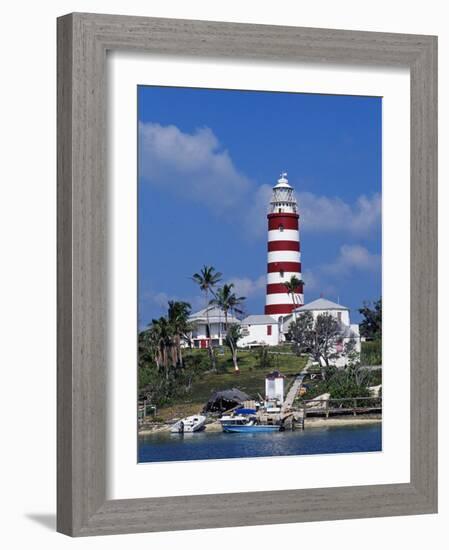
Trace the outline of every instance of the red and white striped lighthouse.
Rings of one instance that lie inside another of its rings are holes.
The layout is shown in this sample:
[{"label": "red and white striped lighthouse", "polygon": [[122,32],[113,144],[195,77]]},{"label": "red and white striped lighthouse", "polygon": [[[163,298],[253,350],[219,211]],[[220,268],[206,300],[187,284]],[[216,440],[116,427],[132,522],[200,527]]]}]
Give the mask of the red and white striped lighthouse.
[{"label": "red and white striped lighthouse", "polygon": [[[299,228],[299,214],[293,188],[288,184],[287,173],[282,173],[280,178],[274,187],[267,216],[268,220],[268,256],[266,298],[265,313],[276,318],[289,314],[296,308],[304,303],[303,286],[301,272]],[[298,286],[298,292],[293,295],[288,293],[285,283],[290,281],[294,275],[301,282]]]}]

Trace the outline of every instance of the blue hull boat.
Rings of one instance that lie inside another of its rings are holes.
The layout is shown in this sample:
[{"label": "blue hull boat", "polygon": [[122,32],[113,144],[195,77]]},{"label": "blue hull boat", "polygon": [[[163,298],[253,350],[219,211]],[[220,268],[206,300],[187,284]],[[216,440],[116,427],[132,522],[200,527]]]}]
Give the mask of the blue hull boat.
[{"label": "blue hull boat", "polygon": [[223,431],[229,433],[264,433],[280,431],[280,426],[276,425],[258,425],[254,424],[252,425],[223,425]]}]

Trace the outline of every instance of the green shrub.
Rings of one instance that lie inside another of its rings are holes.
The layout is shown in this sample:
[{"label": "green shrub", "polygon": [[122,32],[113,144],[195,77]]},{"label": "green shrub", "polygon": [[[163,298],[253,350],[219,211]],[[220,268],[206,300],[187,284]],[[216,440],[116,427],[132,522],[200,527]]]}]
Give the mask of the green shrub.
[{"label": "green shrub", "polygon": [[382,371],[381,369],[377,369],[375,370],[370,371],[367,373],[367,377],[366,384],[369,386],[377,386],[381,384],[382,384]]},{"label": "green shrub", "polygon": [[151,381],[154,375],[154,367],[150,366],[143,366],[145,367],[140,367],[138,370],[138,383],[139,389],[142,389],[151,383]]},{"label": "green shrub", "polygon": [[268,351],[267,347],[263,346],[257,349],[257,361],[256,366],[261,369],[268,370],[273,368],[273,359],[272,355],[269,354]]},{"label": "green shrub", "polygon": [[185,369],[189,369],[194,370],[196,374],[210,370],[210,361],[209,356],[205,353],[185,353],[184,360],[184,365]]},{"label": "green shrub", "polygon": [[304,400],[312,399],[324,393],[329,393],[332,398],[337,399],[361,397],[370,397],[370,392],[367,385],[375,385],[367,382],[370,380],[371,373],[364,372],[360,380],[356,377],[354,369],[347,368],[342,371],[333,367],[328,369],[326,379],[327,380],[313,381],[309,384],[308,391],[302,398]]},{"label": "green shrub", "polygon": [[382,340],[377,339],[371,341],[361,342],[361,358],[360,360],[362,365],[382,365]]}]

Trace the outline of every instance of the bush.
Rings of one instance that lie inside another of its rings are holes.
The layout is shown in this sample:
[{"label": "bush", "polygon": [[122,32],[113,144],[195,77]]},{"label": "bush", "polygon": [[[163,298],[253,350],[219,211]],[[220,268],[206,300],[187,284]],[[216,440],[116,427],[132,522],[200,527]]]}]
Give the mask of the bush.
[{"label": "bush", "polygon": [[197,350],[184,350],[183,357],[183,365],[178,364],[175,366],[169,363],[165,369],[163,366],[158,369],[151,357],[139,351],[138,384],[140,395],[147,395],[152,404],[160,407],[169,404],[174,399],[180,398],[189,393],[193,382],[203,376],[205,372],[210,371],[210,361],[207,353],[198,352]]},{"label": "bush", "polygon": [[360,397],[369,397],[370,393],[368,387],[364,385],[358,385],[352,377],[348,376],[346,372],[343,371],[335,374],[327,383],[327,392],[330,393],[331,397],[336,399]]},{"label": "bush", "polygon": [[268,348],[264,346],[257,349],[257,361],[256,366],[261,369],[268,370],[273,368],[273,360],[272,356],[268,353]]},{"label": "bush", "polygon": [[149,385],[154,375],[154,367],[150,366],[143,366],[138,369],[138,385],[139,389],[142,389]]},{"label": "bush", "polygon": [[370,366],[375,365],[382,365],[382,340],[378,339],[377,340],[367,341],[361,343],[361,356],[360,361],[362,365],[366,365]]},{"label": "bush", "polygon": [[362,382],[358,383],[353,370],[349,369],[340,370],[335,368],[328,368],[326,380],[323,380],[310,384],[307,393],[302,396],[302,400],[307,400],[312,399],[319,395],[326,393],[330,394],[331,398],[337,399],[361,397],[369,397],[370,393],[367,382],[368,377],[364,377]]},{"label": "bush", "polygon": [[186,353],[184,357],[184,368],[193,370],[197,374],[210,370],[210,361],[209,356],[205,353]]},{"label": "bush", "polygon": [[377,369],[379,370],[374,370],[369,372],[367,376],[367,382],[366,382],[368,386],[377,386],[381,384],[382,384],[382,373],[381,369]]}]

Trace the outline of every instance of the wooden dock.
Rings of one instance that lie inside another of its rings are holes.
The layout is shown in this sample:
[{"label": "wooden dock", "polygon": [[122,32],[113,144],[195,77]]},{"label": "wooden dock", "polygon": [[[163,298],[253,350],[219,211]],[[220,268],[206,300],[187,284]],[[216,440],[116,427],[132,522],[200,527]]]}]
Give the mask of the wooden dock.
[{"label": "wooden dock", "polygon": [[371,416],[380,417],[382,413],[382,397],[359,397],[357,398],[334,398],[314,400],[312,399],[303,401],[298,407],[285,408],[279,416],[279,420],[283,425],[285,429],[305,429],[307,425],[307,418],[315,418],[344,417]]},{"label": "wooden dock", "polygon": [[362,414],[378,414],[382,412],[382,397],[359,397],[355,398],[339,398],[317,399],[304,400],[301,404],[301,408],[305,420],[308,416],[313,417],[323,416],[327,418],[330,416],[336,416],[351,415],[356,416]]},{"label": "wooden dock", "polygon": [[295,379],[286,396],[281,408],[281,415],[285,414],[291,410],[294,401],[297,396],[302,385],[305,374],[301,374]]}]

